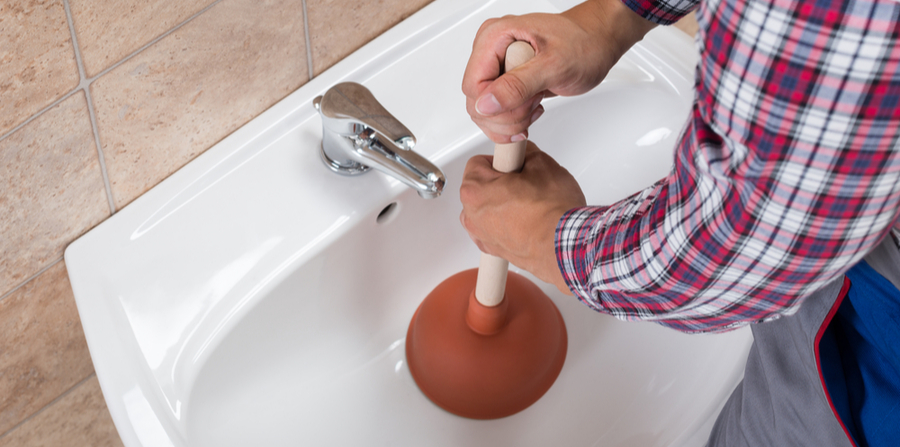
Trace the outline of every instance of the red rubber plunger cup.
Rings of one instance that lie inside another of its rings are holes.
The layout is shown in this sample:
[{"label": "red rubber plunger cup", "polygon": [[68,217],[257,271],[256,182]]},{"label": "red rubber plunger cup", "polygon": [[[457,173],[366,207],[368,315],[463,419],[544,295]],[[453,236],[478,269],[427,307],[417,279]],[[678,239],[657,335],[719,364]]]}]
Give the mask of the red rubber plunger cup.
[{"label": "red rubber plunger cup", "polygon": [[[409,326],[406,342],[406,357],[412,376],[424,394],[438,406],[456,415],[476,419],[494,419],[509,416],[527,408],[547,392],[561,371],[567,353],[567,332],[561,315],[549,297],[525,277],[508,271],[508,261],[482,253],[479,269],[471,269],[453,275],[435,288],[419,306]],[[514,172],[520,170],[524,159],[525,141],[516,143],[496,145],[493,166],[499,172]],[[534,50],[526,42],[514,42],[506,51],[506,71],[510,70],[534,56]]]}]

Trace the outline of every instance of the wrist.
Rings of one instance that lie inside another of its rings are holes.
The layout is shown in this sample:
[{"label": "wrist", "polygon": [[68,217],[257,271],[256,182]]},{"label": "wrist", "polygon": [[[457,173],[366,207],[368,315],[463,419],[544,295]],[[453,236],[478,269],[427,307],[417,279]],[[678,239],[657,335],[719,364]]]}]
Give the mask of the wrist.
[{"label": "wrist", "polygon": [[[558,224],[553,228],[551,248],[551,257],[547,260],[548,264],[547,267],[552,274],[551,274],[549,282],[557,287],[557,289],[565,294],[570,295],[574,294],[567,283],[564,272],[560,265],[557,250],[557,235]],[[561,216],[557,221],[562,220]]]},{"label": "wrist", "polygon": [[656,24],[643,18],[627,6],[620,0],[588,0],[562,13],[566,17],[589,34],[597,37],[598,44],[610,49],[616,61],[648,32],[656,26]]},{"label": "wrist", "polygon": [[531,253],[525,258],[533,264],[525,270],[528,270],[543,281],[554,285],[563,293],[571,295],[572,293],[569,289],[559,265],[557,258],[556,244],[558,223],[569,208],[561,208],[547,213],[539,231],[534,232],[540,236],[533,239]]}]

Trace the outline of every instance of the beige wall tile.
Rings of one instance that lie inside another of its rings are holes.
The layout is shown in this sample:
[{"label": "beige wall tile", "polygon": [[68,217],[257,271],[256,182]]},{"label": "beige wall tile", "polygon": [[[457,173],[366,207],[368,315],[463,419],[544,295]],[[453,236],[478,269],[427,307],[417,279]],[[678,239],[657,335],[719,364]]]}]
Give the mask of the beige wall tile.
[{"label": "beige wall tile", "polygon": [[672,25],[689,35],[693,37],[696,35],[699,29],[698,23],[696,19],[696,12],[692,12],[685,16],[677,22]]},{"label": "beige wall tile", "polygon": [[5,432],[50,402],[93,372],[93,367],[87,347],[64,263],[60,262],[0,301],[0,390],[0,434]]},{"label": "beige wall tile", "polygon": [[100,78],[92,86],[100,134],[116,207],[124,206],[195,157],[303,84],[308,81],[301,0],[224,0],[183,27]]},{"label": "beige wall tile", "polygon": [[4,134],[76,87],[79,82],[78,70],[62,0],[2,0],[0,4],[0,135]]},{"label": "beige wall tile", "polygon": [[190,17],[216,0],[191,0],[181,1],[159,0],[127,1],[115,0],[69,0],[75,28],[86,73],[90,77],[99,73]]},{"label": "beige wall tile", "polygon": [[65,246],[87,230],[108,217],[109,208],[84,95],[79,91],[0,142],[0,210],[0,276],[0,297],[4,294],[58,258],[62,257]]},{"label": "beige wall tile", "polygon": [[104,401],[97,378],[93,376],[79,385],[44,411],[0,439],[0,447],[17,447],[21,446],[38,447],[117,447],[123,445],[117,433]]},{"label": "beige wall tile", "polygon": [[319,74],[371,40],[420,9],[433,0],[307,0],[307,7],[314,75]]}]

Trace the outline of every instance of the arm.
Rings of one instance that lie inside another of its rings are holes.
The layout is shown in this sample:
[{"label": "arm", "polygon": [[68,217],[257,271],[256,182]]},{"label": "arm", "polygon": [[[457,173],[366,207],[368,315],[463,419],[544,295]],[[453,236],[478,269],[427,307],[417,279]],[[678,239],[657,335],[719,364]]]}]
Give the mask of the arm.
[{"label": "arm", "polygon": [[[462,87],[467,99],[467,109],[474,122],[496,143],[506,143],[527,138],[527,127],[543,114],[542,97],[554,95],[570,96],[585,93],[600,83],[620,57],[658,23],[666,23],[690,12],[700,0],[681,0],[667,6],[663,0],[642,2],[643,13],[639,16],[620,0],[590,0],[560,14],[531,14],[519,17],[510,16],[485,22],[477,34],[465,73]],[[554,245],[553,229],[564,212],[573,207],[584,206],[584,197],[573,178],[552,159],[531,144],[524,168],[520,174],[501,178],[492,170],[490,157],[474,157],[467,166],[461,189],[461,197],[464,207],[459,219],[482,252],[500,256],[552,283],[565,292],[569,291],[552,254]],[[501,67],[507,46],[517,40],[528,41],[537,53],[533,59],[516,69],[501,76]],[[516,226],[503,226],[496,216],[517,215]],[[514,184],[530,195],[511,194],[509,188]],[[531,240],[534,244],[523,244],[521,240]]]},{"label": "arm", "polygon": [[[565,283],[590,307],[623,319],[655,321],[688,333],[722,330],[793,313],[809,293],[840,276],[881,241],[896,220],[900,204],[900,80],[896,79],[896,61],[900,59],[897,21],[867,28],[865,44],[853,39],[854,29],[819,28],[815,18],[831,12],[810,8],[802,17],[760,2],[740,3],[742,8],[771,8],[761,13],[732,10],[735,21],[706,28],[698,80],[698,100],[678,148],[671,176],[628,199],[608,207],[580,207],[566,212],[556,227],[556,254]],[[514,232],[470,221],[465,224],[473,237],[498,256],[505,256],[504,247],[531,244],[528,238],[495,244]],[[805,27],[837,40],[856,42],[848,54],[846,46],[827,47],[813,57],[801,52],[790,33]],[[516,193],[468,178],[477,194],[503,195]],[[546,226],[546,215],[538,223],[516,222],[538,235]],[[523,262],[546,263],[547,251],[536,246],[534,258]],[[765,17],[790,26],[766,27]],[[701,26],[713,13],[700,10]],[[552,283],[555,279],[538,274],[547,266],[531,272]],[[853,20],[836,18],[835,27]],[[885,12],[897,18],[900,5],[893,10]]]},{"label": "arm", "polygon": [[[900,51],[896,36],[898,25],[867,29],[866,44],[848,49],[834,44],[811,56],[800,51],[806,45],[793,39],[797,29],[819,30],[806,38],[813,42],[825,35],[835,42],[853,40],[856,30],[839,26],[861,18],[836,17],[834,29],[819,25],[815,16],[834,12],[813,8],[801,15],[788,14],[777,6],[756,2],[739,6],[771,9],[752,14],[737,9],[732,23],[707,26],[698,73],[698,97],[688,127],[676,152],[673,171],[666,179],[627,200],[605,208],[582,208],[569,211],[560,221],[556,231],[558,263],[570,287],[587,305],[625,320],[652,320],[685,332],[718,331],[794,313],[809,294],[842,275],[887,236],[900,208],[900,169],[898,97],[900,86],[894,67]],[[785,26],[766,26],[765,17]]]}]

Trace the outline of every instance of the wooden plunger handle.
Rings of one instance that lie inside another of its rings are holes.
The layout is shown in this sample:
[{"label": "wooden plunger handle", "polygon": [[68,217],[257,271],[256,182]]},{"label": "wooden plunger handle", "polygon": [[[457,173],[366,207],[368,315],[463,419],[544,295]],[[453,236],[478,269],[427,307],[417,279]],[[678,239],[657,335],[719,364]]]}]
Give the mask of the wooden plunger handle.
[{"label": "wooden plunger handle", "polygon": [[[504,296],[509,263],[505,259],[482,253],[476,282],[475,295],[478,302],[487,307],[492,307],[500,304]],[[492,166],[497,171],[506,173],[519,171],[523,164],[525,155],[526,141],[495,145],[493,162]],[[522,41],[518,41],[511,44],[507,49],[505,59],[505,72],[510,71],[534,57],[534,51],[529,43]]]}]

